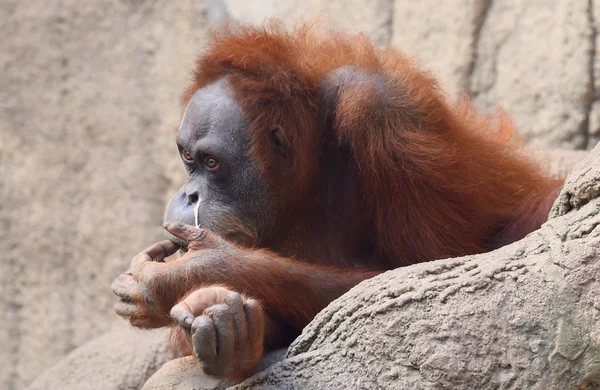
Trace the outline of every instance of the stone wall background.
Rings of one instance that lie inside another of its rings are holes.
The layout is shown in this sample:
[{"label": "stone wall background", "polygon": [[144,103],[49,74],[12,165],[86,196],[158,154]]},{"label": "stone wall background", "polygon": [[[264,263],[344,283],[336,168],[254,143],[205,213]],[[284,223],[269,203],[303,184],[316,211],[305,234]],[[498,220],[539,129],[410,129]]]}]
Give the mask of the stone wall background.
[{"label": "stone wall background", "polygon": [[600,46],[600,0],[460,0],[434,1],[388,0],[200,1],[139,0],[82,2],[71,0],[3,0],[0,5],[0,194],[0,346],[0,389],[21,389],[74,348],[123,323],[113,314],[110,284],[136,252],[162,237],[162,211],[170,192],[182,182],[184,175],[172,139],[180,111],[178,97],[187,80],[192,62],[207,41],[210,22],[226,11],[231,18],[260,23],[266,16],[281,16],[290,21],[318,17],[322,26],[365,32],[378,42],[400,48],[415,56],[438,76],[452,99],[466,92],[486,112],[493,113],[499,105],[511,115],[535,148],[553,149],[555,169],[563,168],[600,140],[600,60],[596,55]]}]

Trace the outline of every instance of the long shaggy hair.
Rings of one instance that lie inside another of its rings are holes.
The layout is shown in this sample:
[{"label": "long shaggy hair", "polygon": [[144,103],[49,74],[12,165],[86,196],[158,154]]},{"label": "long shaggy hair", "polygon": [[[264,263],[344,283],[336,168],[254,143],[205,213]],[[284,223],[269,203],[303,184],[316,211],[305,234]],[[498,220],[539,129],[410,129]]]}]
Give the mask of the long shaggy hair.
[{"label": "long shaggy hair", "polygon": [[[562,182],[548,179],[537,166],[522,155],[512,122],[501,114],[494,118],[484,118],[476,114],[471,104],[464,98],[456,108],[448,105],[435,80],[402,53],[392,48],[376,49],[364,35],[351,36],[340,33],[320,35],[311,25],[288,30],[276,22],[262,27],[238,26],[219,31],[197,62],[192,83],[182,98],[185,104],[197,89],[219,78],[227,77],[238,101],[251,121],[252,155],[264,174],[283,190],[296,197],[307,192],[318,173],[317,156],[326,131],[333,132],[338,143],[350,151],[360,177],[366,210],[378,253],[390,267],[485,251],[526,234],[515,227],[522,218],[531,217],[533,226],[541,224],[545,216],[539,209],[549,207],[548,197]],[[340,67],[350,67],[372,77],[344,82],[337,91],[331,129],[323,129],[319,114],[323,104],[322,85],[327,76]],[[264,133],[279,125],[290,142],[293,168],[285,172],[276,167]]]}]

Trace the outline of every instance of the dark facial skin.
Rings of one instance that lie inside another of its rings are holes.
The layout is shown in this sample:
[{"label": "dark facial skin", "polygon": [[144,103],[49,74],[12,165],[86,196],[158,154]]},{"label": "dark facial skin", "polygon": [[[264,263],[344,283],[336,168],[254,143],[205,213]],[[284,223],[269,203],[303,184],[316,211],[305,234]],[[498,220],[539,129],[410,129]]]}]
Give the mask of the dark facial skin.
[{"label": "dark facial skin", "polygon": [[[255,164],[248,155],[249,147],[248,121],[238,103],[234,100],[227,81],[222,79],[197,91],[191,99],[183,117],[177,139],[178,148],[189,179],[170,201],[165,217],[165,223],[178,222],[210,230],[231,241],[246,245],[253,245],[269,234],[269,227],[273,225],[273,213],[269,213],[271,196],[267,184],[261,178]],[[181,244],[186,244],[169,235],[170,239]]]},{"label": "dark facial skin", "polygon": [[[133,258],[128,270],[115,280],[112,290],[121,298],[116,307],[117,313],[129,319],[134,326],[151,329],[176,323],[182,351],[196,355],[205,373],[218,376],[245,375],[258,363],[264,351],[288,344],[309,320],[328,303],[359,282],[380,272],[353,267],[336,269],[333,265],[356,265],[373,251],[360,200],[362,194],[356,184],[356,170],[348,150],[341,150],[336,138],[329,139],[311,158],[318,159],[318,169],[311,187],[292,192],[294,181],[293,168],[298,159],[285,134],[280,124],[273,123],[250,134],[249,120],[235,98],[225,78],[197,90],[186,108],[177,138],[178,149],[188,175],[187,183],[172,197],[165,216],[165,227],[169,240],[157,243]],[[185,253],[177,259],[164,261],[182,245]],[[250,152],[253,142],[257,143],[262,153]],[[267,160],[270,173],[259,170]]]},{"label": "dark facial skin", "polygon": [[[188,180],[170,201],[164,220],[165,224],[179,222],[209,230],[229,241],[245,247],[259,247],[269,249],[286,256],[305,259],[316,258],[335,261],[343,254],[348,260],[365,257],[372,249],[364,232],[354,178],[352,165],[347,152],[340,152],[336,141],[323,148],[321,155],[336,164],[324,163],[319,165],[318,181],[306,203],[292,204],[296,197],[283,203],[277,202],[278,191],[270,186],[265,175],[259,171],[257,163],[249,153],[252,143],[248,127],[250,122],[234,96],[227,79],[223,78],[196,91],[186,108],[176,140],[181,158],[188,174]],[[283,128],[275,125],[264,135],[278,167],[288,167],[294,157]],[[356,215],[355,232],[349,232],[347,221],[349,214]],[[166,232],[167,238],[185,248],[187,243]],[[340,235],[337,226],[345,225],[345,235]],[[344,188],[342,198],[333,188]]]},{"label": "dark facial skin", "polygon": [[[362,281],[403,265],[478,252],[496,225],[507,235],[494,245],[510,243],[539,226],[551,207],[547,197],[559,186],[525,162],[521,164],[506,145],[480,138],[485,132],[470,133],[476,124],[469,108],[454,112],[444,101],[433,80],[402,55],[386,49],[384,59],[365,40],[337,35],[333,44],[318,41],[302,28],[297,36],[253,28],[242,30],[239,35],[225,34],[209,46],[207,56],[200,59],[192,88],[197,89],[183,118],[177,142],[190,179],[170,202],[164,226],[171,241],[162,241],[137,254],[111,287],[120,299],[115,310],[137,327],[154,328],[173,325],[183,344],[179,351],[195,355],[205,374],[243,379],[256,365],[264,352],[288,344],[324,307]],[[180,248],[176,243],[187,245],[187,252],[175,259],[165,260]],[[335,63],[360,64],[330,70]],[[218,72],[224,78],[206,86]],[[510,220],[519,226],[505,225]]]}]

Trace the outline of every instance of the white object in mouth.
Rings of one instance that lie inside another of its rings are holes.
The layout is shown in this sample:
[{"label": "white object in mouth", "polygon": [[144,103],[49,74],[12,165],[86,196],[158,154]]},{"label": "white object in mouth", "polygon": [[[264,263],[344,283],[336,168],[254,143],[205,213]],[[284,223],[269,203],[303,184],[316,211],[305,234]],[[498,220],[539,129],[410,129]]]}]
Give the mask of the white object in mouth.
[{"label": "white object in mouth", "polygon": [[199,208],[201,200],[199,198],[194,208],[195,226],[197,228],[199,228]]}]

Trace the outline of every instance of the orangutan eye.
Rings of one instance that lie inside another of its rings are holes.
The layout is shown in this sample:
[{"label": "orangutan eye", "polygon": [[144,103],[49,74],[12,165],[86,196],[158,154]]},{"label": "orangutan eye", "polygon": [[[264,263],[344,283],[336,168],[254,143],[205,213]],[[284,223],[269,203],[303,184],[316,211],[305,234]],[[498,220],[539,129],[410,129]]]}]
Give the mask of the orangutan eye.
[{"label": "orangutan eye", "polygon": [[204,163],[207,169],[210,171],[214,172],[218,170],[219,166],[219,161],[212,157],[208,156],[207,156],[204,161]]},{"label": "orangutan eye", "polygon": [[192,163],[194,160],[193,155],[189,152],[187,150],[183,150],[181,154],[182,158],[188,163]]}]

